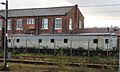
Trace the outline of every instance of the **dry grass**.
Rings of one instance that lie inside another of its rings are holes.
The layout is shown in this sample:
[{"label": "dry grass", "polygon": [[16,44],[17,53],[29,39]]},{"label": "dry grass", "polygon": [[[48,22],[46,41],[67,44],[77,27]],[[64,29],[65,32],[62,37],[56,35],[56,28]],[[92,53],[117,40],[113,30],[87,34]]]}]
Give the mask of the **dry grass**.
[{"label": "dry grass", "polygon": [[[68,66],[60,67],[59,65],[57,66],[43,65],[31,64],[27,64],[13,63],[8,63],[8,64],[10,67],[10,71],[8,72],[117,72],[117,69],[113,69],[113,68],[106,69],[102,68],[103,69],[95,68],[90,68],[82,66],[78,67],[72,67]],[[2,66],[2,63],[0,63],[0,66]]]}]

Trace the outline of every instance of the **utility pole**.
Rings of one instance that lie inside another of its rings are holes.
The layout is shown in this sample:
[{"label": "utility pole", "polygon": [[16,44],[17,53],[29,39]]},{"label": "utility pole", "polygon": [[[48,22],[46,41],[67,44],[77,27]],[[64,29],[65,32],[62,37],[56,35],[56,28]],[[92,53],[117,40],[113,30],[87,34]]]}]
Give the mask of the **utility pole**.
[{"label": "utility pole", "polygon": [[6,4],[5,15],[6,13],[5,18],[5,25],[4,29],[5,27],[4,31],[5,29],[4,33],[5,31],[4,40],[4,67],[6,67],[7,63],[7,59],[6,61],[7,57],[7,28],[8,20],[7,22],[8,18],[8,0],[6,0],[5,6]]},{"label": "utility pole", "polygon": [[118,46],[119,44],[118,49],[119,53],[118,51],[119,59],[118,58],[119,61],[119,67],[118,72],[120,72],[120,37],[118,37]]},{"label": "utility pole", "polygon": [[4,16],[5,20],[5,24],[4,24],[2,29],[3,31],[2,30],[3,34],[3,40],[4,44],[3,42],[4,46],[3,44],[4,52],[4,67],[6,70],[7,66],[7,36],[8,36],[7,32],[7,28],[8,20],[7,22],[8,18],[8,0],[5,1],[7,2],[1,2],[2,5],[5,5],[5,18]]}]

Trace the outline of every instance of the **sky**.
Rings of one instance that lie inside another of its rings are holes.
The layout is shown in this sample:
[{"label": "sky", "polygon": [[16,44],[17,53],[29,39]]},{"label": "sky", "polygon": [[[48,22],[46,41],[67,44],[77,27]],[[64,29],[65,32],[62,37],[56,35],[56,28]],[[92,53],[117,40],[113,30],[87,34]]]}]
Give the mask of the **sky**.
[{"label": "sky", "polygon": [[[80,10],[84,16],[85,20],[84,23],[85,21],[85,28],[97,27],[101,28],[99,27],[111,27],[118,26],[120,29],[120,0],[8,0],[9,2],[9,9],[14,9],[29,8],[37,8],[52,7],[65,6],[69,6],[73,5],[78,4]],[[4,6],[2,5],[0,5],[0,9],[4,9]],[[5,2],[5,0],[0,0],[0,2]],[[103,5],[101,6],[95,6],[97,5]],[[106,5],[108,6],[105,6]]]}]

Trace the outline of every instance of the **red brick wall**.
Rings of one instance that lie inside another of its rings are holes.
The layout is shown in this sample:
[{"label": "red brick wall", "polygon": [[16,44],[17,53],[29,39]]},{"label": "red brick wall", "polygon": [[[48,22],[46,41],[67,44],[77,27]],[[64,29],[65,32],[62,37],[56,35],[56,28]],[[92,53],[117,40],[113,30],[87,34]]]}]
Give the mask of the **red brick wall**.
[{"label": "red brick wall", "polygon": [[[12,20],[12,30],[7,32],[15,34],[20,34],[31,33],[36,34],[51,33],[69,33],[70,32],[69,27],[69,18],[72,18],[73,22],[73,26],[71,27],[73,27],[73,31],[75,31],[75,33],[78,29],[79,27],[78,20],[79,22],[78,18],[79,16],[81,20],[83,25],[82,26],[84,29],[84,18],[80,11],[79,10],[77,5],[76,5],[72,8],[71,9],[71,10],[64,15],[60,16],[43,16],[29,17],[22,17],[10,18],[8,18]],[[55,22],[55,18],[62,18],[62,29],[60,30],[54,30],[53,32],[53,25],[55,24],[54,20]],[[35,20],[35,25],[34,23],[35,29],[31,29],[31,30],[27,28],[27,19],[30,18],[34,18]],[[16,23],[17,19],[22,19],[23,21],[23,30],[16,30]],[[49,25],[48,23],[48,29],[42,29],[42,18],[48,18],[49,22],[48,21]]]},{"label": "red brick wall", "polygon": [[84,27],[84,18],[82,14],[78,8],[78,6],[76,4],[67,14],[66,20],[68,25],[67,26],[67,33],[69,31],[70,33],[69,28],[69,18],[72,18],[73,20],[73,27],[72,25],[73,29],[73,32],[77,32],[79,28],[79,17],[82,22],[82,30]]}]

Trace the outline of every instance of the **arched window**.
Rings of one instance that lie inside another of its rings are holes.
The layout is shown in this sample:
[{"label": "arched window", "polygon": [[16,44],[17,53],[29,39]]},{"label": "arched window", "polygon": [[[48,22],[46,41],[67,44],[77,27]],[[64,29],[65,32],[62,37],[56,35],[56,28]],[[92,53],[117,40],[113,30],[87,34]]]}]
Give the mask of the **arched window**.
[{"label": "arched window", "polygon": [[4,20],[0,19],[0,30],[2,30],[3,21]]},{"label": "arched window", "polygon": [[12,23],[10,19],[8,19],[8,21],[7,30],[11,30],[12,28]]},{"label": "arched window", "polygon": [[69,18],[69,30],[72,30],[72,18]]}]

